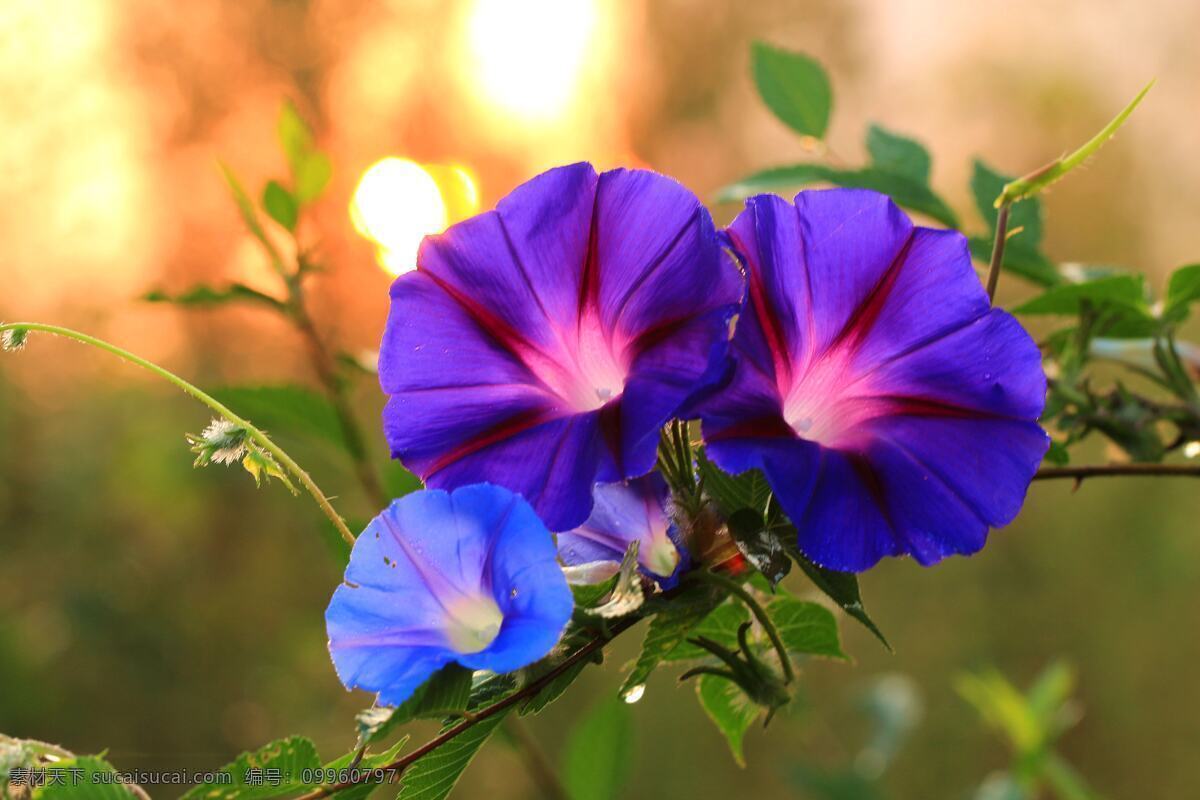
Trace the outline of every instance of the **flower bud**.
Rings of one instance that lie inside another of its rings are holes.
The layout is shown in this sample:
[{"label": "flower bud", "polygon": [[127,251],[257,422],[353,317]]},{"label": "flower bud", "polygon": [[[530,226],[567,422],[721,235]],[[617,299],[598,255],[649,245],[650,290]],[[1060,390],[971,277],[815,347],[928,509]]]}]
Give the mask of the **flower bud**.
[{"label": "flower bud", "polygon": [[0,350],[16,352],[24,348],[29,334],[29,330],[25,328],[14,328],[3,331],[0,335]]},{"label": "flower bud", "polygon": [[200,467],[215,463],[228,465],[242,460],[247,454],[248,431],[226,419],[213,419],[209,426],[198,436],[194,434],[185,434],[192,451],[197,454],[195,466]]}]

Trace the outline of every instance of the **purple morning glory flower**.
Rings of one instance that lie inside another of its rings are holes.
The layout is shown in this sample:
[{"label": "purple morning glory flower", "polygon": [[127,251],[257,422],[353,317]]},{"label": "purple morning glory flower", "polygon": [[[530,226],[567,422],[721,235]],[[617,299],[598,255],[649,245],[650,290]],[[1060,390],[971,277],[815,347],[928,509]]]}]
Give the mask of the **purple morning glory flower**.
[{"label": "purple morning glory flower", "polygon": [[653,468],[659,428],[698,390],[721,376],[728,340],[728,321],[742,295],[742,278],[722,248],[708,212],[690,192],[673,180],[647,171],[615,170],[598,175],[589,164],[578,164],[547,171],[514,190],[493,210],[458,224],[421,244],[417,270],[400,277],[391,288],[392,305],[380,353],[380,381],[389,398],[383,420],[392,454],[433,487],[448,488],[485,480],[524,495],[553,531],[572,529],[589,517],[593,484],[643,475]]},{"label": "purple morning glory flower", "polygon": [[326,614],[330,651],[338,676],[347,687],[377,692],[380,705],[399,705],[439,668],[453,661],[470,669],[507,673],[541,659],[555,646],[573,611],[573,596],[557,562],[553,537],[525,500],[502,487],[482,484],[463,487],[452,492],[425,490],[402,497],[372,521],[356,542],[343,583],[335,592]]},{"label": "purple morning glory flower", "polygon": [[969,554],[983,548],[989,527],[1005,525],[1014,518],[1050,440],[1036,422],[1044,406],[1046,383],[1037,346],[1010,314],[991,306],[972,267],[965,238],[956,232],[916,227],[886,196],[863,190],[802,191],[792,204],[775,196],[753,197],[726,232],[748,275],[748,298],[732,344],[737,367],[730,384],[698,409],[709,456],[727,472],[761,468],[784,509],[799,530],[799,547],[812,560],[831,569],[860,572],[884,556],[909,554],[926,566],[954,553]]},{"label": "purple morning glory flower", "polygon": [[679,535],[666,510],[670,491],[660,474],[652,473],[641,478],[624,483],[598,484],[594,490],[594,504],[591,515],[581,526],[557,535],[559,556],[564,564],[575,566],[597,562],[620,562],[633,541],[639,542],[638,560],[642,572],[668,589],[684,563],[684,552],[677,544]]}]

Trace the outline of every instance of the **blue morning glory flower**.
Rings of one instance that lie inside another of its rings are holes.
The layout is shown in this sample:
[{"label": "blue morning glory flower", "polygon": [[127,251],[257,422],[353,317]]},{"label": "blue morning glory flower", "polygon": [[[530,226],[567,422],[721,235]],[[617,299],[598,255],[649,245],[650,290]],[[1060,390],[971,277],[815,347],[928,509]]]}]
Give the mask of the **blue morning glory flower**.
[{"label": "blue morning glory flower", "polygon": [[697,390],[724,376],[729,321],[742,296],[742,278],[721,245],[708,212],[688,190],[669,178],[642,170],[617,170],[598,174],[586,163],[549,170],[514,190],[493,209],[425,239],[418,254],[418,270],[399,277],[391,289],[392,305],[380,352],[379,379],[389,397],[383,423],[392,454],[434,488],[451,488],[475,482],[491,482],[523,494],[552,531],[568,530],[585,522],[592,507],[592,485],[645,475],[654,467],[659,430]]},{"label": "blue morning glory flower", "polygon": [[557,535],[559,556],[564,564],[575,566],[598,562],[620,562],[633,541],[639,542],[638,559],[641,572],[669,589],[677,580],[676,576],[686,564],[686,552],[677,543],[680,537],[667,511],[670,490],[660,474],[653,473],[625,483],[599,484],[594,489],[594,505],[590,517],[580,526]]},{"label": "blue morning glory flower", "polygon": [[480,483],[453,491],[423,490],[396,500],[370,524],[355,543],[343,585],[337,588],[326,614],[330,652],[339,678],[348,687],[377,692],[380,705],[399,705],[440,667],[453,661],[470,669],[507,673],[542,659],[555,646],[573,611],[573,597],[557,561],[553,537],[526,501],[504,488]]},{"label": "blue morning glory flower", "polygon": [[748,296],[732,345],[737,367],[731,383],[699,407],[708,454],[717,465],[733,473],[760,467],[799,534],[798,546],[814,562],[836,570],[863,571],[885,556],[908,554],[925,566],[953,553],[968,554],[983,548],[989,527],[1005,525],[1014,518],[1050,441],[1036,422],[1044,406],[1046,383],[1037,346],[1011,315],[992,307],[972,267],[966,240],[960,233],[916,227],[887,197],[867,190],[802,191],[792,204],[777,196],[753,196],[726,233],[748,276]]}]

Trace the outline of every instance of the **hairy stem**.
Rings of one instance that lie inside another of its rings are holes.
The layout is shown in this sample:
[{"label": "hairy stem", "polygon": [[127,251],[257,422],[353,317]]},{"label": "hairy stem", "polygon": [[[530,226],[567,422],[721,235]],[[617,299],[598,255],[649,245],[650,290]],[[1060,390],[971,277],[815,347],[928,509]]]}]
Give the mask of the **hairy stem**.
[{"label": "hairy stem", "polygon": [[355,538],[345,522],[310,476],[281,448],[270,439],[264,432],[194,385],[171,372],[130,352],[97,338],[63,327],[39,323],[20,322],[16,323],[0,324],[0,333],[7,330],[20,330],[49,333],[95,347],[145,369],[175,386],[235,425],[246,430],[252,440],[268,452],[302,484],[348,544],[353,545]]},{"label": "hairy stem", "polygon": [[[430,740],[415,750],[378,769],[400,774],[416,761],[456,738],[482,721],[503,712],[533,696],[549,685],[562,674],[599,651],[620,634],[640,620],[633,617],[613,625],[607,635],[600,635],[585,644],[540,678],[528,684],[521,689],[482,709]],[[339,791],[364,782],[371,776],[367,773],[357,779],[321,786],[294,800],[314,800],[332,795]]]},{"label": "hairy stem", "polygon": [[987,276],[986,289],[990,301],[994,301],[1002,264],[1006,242],[1010,208],[1010,203],[1006,202],[1000,206],[997,217],[995,238]]},{"label": "hairy stem", "polygon": [[1044,467],[1035,474],[1034,480],[1043,480],[1069,478],[1079,481],[1094,477],[1131,476],[1155,476],[1200,477],[1200,465],[1143,463],[1118,464],[1056,467]]},{"label": "hairy stem", "polygon": [[705,570],[699,570],[686,574],[684,581],[707,583],[725,590],[739,598],[754,615],[762,626],[779,656],[786,683],[791,683],[795,676],[790,656],[774,624],[764,608],[758,602],[740,583],[723,575]]}]

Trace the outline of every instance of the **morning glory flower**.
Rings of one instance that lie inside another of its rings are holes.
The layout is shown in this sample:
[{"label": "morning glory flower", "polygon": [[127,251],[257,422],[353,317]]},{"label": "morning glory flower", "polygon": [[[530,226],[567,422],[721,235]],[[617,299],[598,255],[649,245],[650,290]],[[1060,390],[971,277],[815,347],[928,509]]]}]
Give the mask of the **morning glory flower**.
[{"label": "morning glory flower", "polygon": [[800,549],[814,562],[835,570],[864,571],[884,556],[908,554],[925,566],[953,553],[968,554],[982,549],[989,529],[1013,520],[1050,441],[1036,422],[1043,408],[1046,384],[1038,348],[1012,316],[991,306],[972,266],[965,238],[956,232],[916,227],[887,197],[867,190],[802,191],[792,204],[777,196],[753,196],[726,233],[748,276],[748,296],[732,345],[737,368],[729,386],[705,401],[699,409],[708,454],[717,465],[733,473],[761,467],[782,507],[798,528]]},{"label": "morning glory flower", "polygon": [[684,560],[683,552],[677,544],[679,534],[668,513],[669,489],[660,474],[652,473],[641,478],[624,483],[598,484],[594,491],[594,505],[590,516],[581,526],[557,535],[559,556],[564,565],[577,566],[599,562],[620,562],[633,541],[639,542],[638,559],[642,573],[657,581],[666,588],[670,588]]},{"label": "morning glory flower", "polygon": [[501,487],[483,484],[463,487],[452,492],[425,489],[396,500],[367,527],[354,546],[344,583],[336,590],[326,614],[330,651],[338,676],[345,686],[377,692],[379,705],[399,705],[438,669],[452,661],[473,670],[510,672],[539,660],[554,648],[573,611],[573,596],[558,564],[552,535],[524,499]]},{"label": "morning glory flower", "polygon": [[432,487],[449,488],[476,482],[491,482],[523,494],[552,531],[568,530],[585,522],[592,507],[592,485],[644,475],[653,468],[659,430],[695,392],[723,376],[729,321],[742,295],[742,278],[722,248],[709,214],[691,193],[671,179],[643,170],[618,170],[597,174],[589,164],[578,164],[547,171],[514,190],[493,209],[423,241],[416,269],[393,283],[391,309],[380,352],[380,381],[389,398],[383,417],[391,453]]}]

